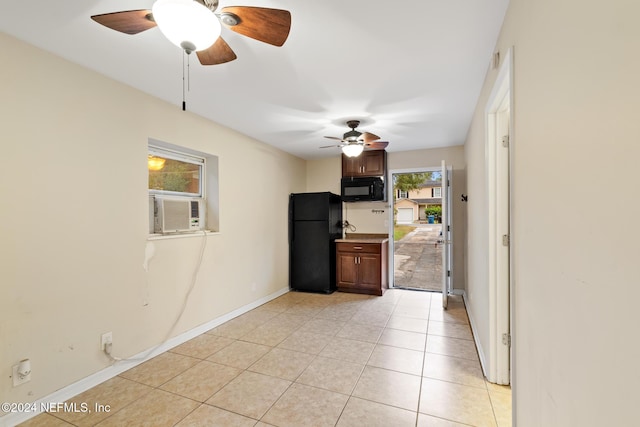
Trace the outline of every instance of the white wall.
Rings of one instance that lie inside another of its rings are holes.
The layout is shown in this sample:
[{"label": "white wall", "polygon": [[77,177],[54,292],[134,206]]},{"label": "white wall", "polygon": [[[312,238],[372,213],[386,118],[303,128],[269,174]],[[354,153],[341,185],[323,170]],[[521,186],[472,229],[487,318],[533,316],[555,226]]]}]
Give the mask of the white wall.
[{"label": "white wall", "polygon": [[[0,33],[2,64],[0,69],[2,164],[0,171],[0,273],[0,396],[2,401],[25,402],[36,400],[102,369],[110,364],[99,348],[100,334],[113,330],[114,354],[125,358],[160,343],[178,313],[198,259],[201,237],[154,241],[156,252],[146,275],[143,269],[148,220],[146,156],[148,137],[219,156],[220,234],[209,236],[200,273],[186,311],[173,336],[288,287],[287,194],[305,190],[305,161],[280,151],[25,44]],[[23,358],[32,359],[32,381],[16,388],[11,387],[11,366]],[[142,306],[148,295],[149,306]]]},{"label": "white wall", "polygon": [[[515,255],[514,406],[517,426],[574,426],[635,425],[637,421],[637,384],[640,379],[640,346],[636,338],[640,316],[636,306],[640,296],[637,266],[640,236],[637,162],[640,157],[640,84],[640,28],[637,24],[640,2],[621,0],[602,2],[569,0],[512,0],[497,47],[503,53],[514,45],[515,68],[513,150],[513,240]],[[467,294],[485,342],[487,319],[486,221],[481,217],[487,212],[485,186],[484,109],[497,72],[489,71],[466,144],[469,202],[468,233],[468,275]],[[600,196],[594,209],[593,189]]]},{"label": "white wall", "polygon": [[[439,167],[442,160],[453,167],[453,219],[454,241],[454,259],[453,286],[457,289],[464,289],[464,252],[466,205],[460,201],[460,195],[466,191],[464,147],[460,146],[400,152],[389,152],[387,159],[387,169],[392,170]],[[390,202],[358,202],[344,204],[344,218],[357,228],[356,233],[389,233],[388,215],[390,207]],[[339,153],[334,157],[307,161],[307,185],[308,191],[330,191],[340,194],[341,158]],[[371,210],[385,210],[384,214],[375,213]]]}]

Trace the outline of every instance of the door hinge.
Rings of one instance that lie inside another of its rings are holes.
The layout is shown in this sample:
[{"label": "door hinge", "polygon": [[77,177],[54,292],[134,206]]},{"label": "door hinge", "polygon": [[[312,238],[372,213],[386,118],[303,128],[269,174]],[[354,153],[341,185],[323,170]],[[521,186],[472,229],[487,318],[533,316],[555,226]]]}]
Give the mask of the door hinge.
[{"label": "door hinge", "polygon": [[508,235],[503,235],[502,238],[502,242],[503,246],[509,246],[510,244],[510,236]]},{"label": "door hinge", "polygon": [[450,231],[450,225],[447,226],[447,231]]},{"label": "door hinge", "polygon": [[508,148],[509,146],[509,135],[506,135],[502,137],[502,145],[503,147]]},{"label": "door hinge", "polygon": [[510,348],[511,344],[511,336],[509,333],[505,333],[503,334],[502,335],[502,341],[503,345],[509,346]]},{"label": "door hinge", "polygon": [[451,276],[451,272],[449,269],[447,272],[447,277],[450,277]]}]

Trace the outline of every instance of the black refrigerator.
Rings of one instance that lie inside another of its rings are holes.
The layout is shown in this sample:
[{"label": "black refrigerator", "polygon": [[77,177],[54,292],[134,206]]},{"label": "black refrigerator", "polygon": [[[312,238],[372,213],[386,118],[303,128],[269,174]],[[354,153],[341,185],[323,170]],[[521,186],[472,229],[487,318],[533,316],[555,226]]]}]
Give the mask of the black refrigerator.
[{"label": "black refrigerator", "polygon": [[289,281],[290,289],[299,291],[332,293],[336,288],[336,252],[335,239],[342,238],[342,206],[340,196],[329,192],[320,192],[316,193],[294,193],[289,196],[289,244],[290,256]]}]

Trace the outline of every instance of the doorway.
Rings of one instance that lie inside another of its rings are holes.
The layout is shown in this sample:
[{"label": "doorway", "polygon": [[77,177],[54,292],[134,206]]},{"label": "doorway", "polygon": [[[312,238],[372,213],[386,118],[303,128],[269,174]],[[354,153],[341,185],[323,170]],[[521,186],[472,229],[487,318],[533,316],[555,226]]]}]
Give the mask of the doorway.
[{"label": "doorway", "polygon": [[506,55],[487,105],[486,112],[487,137],[486,141],[487,177],[488,233],[489,241],[488,258],[490,322],[490,365],[486,376],[490,382],[505,385],[511,384],[512,348],[513,280],[512,257],[513,236],[511,230],[511,147],[513,143],[512,88],[512,49]]},{"label": "doorway", "polygon": [[443,206],[443,192],[447,193],[446,179],[443,187],[443,173],[441,167],[425,167],[417,169],[390,171],[389,180],[390,184],[388,198],[391,202],[390,217],[390,235],[394,236],[390,244],[390,275],[389,279],[390,287],[406,289],[439,292],[443,292],[443,266],[448,265],[450,258],[443,262],[444,247],[448,241],[446,232],[443,233],[443,222],[450,211]]}]

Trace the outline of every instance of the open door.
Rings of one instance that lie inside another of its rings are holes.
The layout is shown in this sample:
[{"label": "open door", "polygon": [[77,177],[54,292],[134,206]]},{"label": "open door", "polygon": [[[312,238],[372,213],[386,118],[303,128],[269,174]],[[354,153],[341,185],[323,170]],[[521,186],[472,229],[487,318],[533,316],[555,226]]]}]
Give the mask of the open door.
[{"label": "open door", "polygon": [[451,220],[450,197],[450,177],[444,159],[441,163],[441,173],[442,178],[441,185],[442,207],[442,216],[441,220],[442,224],[442,235],[440,240],[442,253],[442,305],[445,310],[448,305],[448,297],[451,290],[451,229],[450,224]]}]

